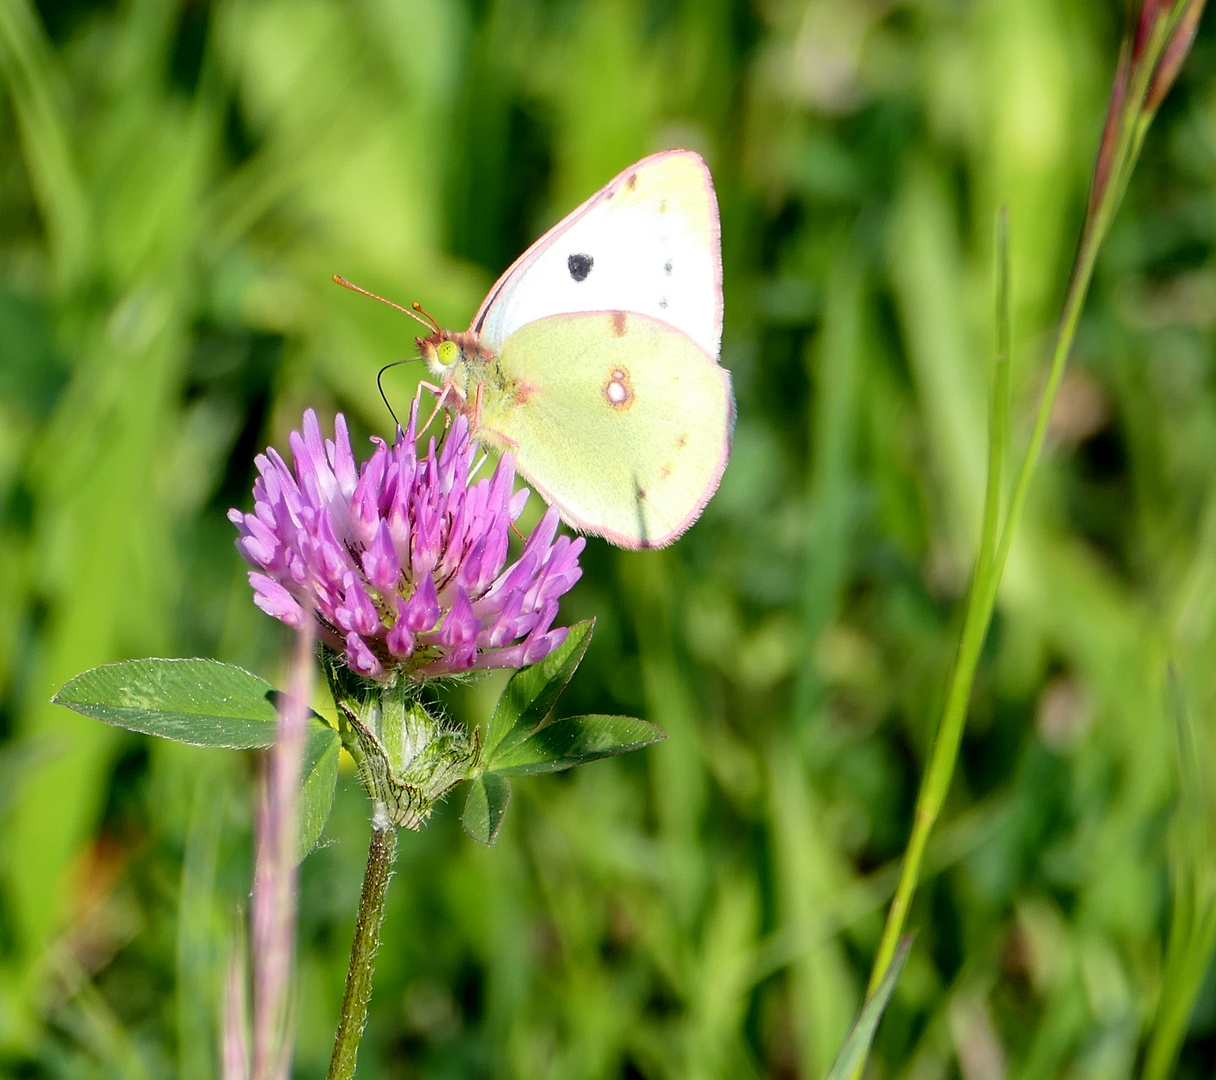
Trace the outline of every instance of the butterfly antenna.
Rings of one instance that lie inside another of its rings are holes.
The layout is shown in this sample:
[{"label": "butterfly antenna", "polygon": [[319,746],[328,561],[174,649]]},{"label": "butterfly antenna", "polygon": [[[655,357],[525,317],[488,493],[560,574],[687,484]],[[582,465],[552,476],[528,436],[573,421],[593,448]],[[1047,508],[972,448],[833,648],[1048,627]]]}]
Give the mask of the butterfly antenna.
[{"label": "butterfly antenna", "polygon": [[408,358],[408,359],[396,361],[382,367],[377,375],[377,384],[380,395],[386,407],[396,424],[399,430],[402,426],[400,421],[390,403],[383,386],[382,381],[383,374],[392,368],[398,366],[411,362],[419,358]]},{"label": "butterfly antenna", "polygon": [[441,328],[437,321],[427,312],[423,309],[419,302],[415,301],[411,305],[412,309],[426,319],[433,328],[436,333],[442,333]]},{"label": "butterfly antenna", "polygon": [[424,319],[419,313],[423,309],[415,302],[412,310],[356,285],[338,274],[334,274],[331,279],[336,283],[346,288],[381,302],[406,314],[434,332],[438,332],[440,328],[435,320],[427,314]]}]

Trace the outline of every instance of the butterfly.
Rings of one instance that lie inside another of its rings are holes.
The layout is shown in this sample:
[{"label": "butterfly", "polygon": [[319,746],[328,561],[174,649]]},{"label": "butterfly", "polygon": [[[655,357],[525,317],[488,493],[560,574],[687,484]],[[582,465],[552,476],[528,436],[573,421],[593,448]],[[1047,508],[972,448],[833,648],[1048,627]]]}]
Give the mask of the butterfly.
[{"label": "butterfly", "polygon": [[716,198],[707,166],[693,151],[670,150],[644,158],[622,172],[528,248],[496,281],[466,332],[448,332],[435,323],[431,334],[415,340],[434,378],[441,405],[467,414],[474,437],[489,448],[513,454],[518,472],[575,529],[632,550],[669,545],[697,519],[719,484],[730,452],[734,411],[729,372],[718,364],[723,312],[720,230]]}]

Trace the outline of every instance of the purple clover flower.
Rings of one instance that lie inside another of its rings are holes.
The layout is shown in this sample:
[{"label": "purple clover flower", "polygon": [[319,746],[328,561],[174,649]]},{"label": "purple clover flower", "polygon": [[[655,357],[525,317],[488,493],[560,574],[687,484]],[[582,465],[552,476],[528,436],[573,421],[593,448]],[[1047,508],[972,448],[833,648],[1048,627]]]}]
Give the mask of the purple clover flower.
[{"label": "purple clover flower", "polygon": [[565,640],[567,628],[552,628],[560,598],[581,576],[578,558],[585,540],[556,537],[558,514],[551,506],[525,543],[520,559],[505,568],[510,530],[529,496],[526,489],[513,494],[515,471],[512,455],[503,454],[492,477],[469,483],[476,448],[465,417],[457,416],[439,447],[432,437],[425,457],[417,456],[417,400],[406,427],[391,448],[378,438],[373,456],[357,471],[343,415],[335,416],[335,440],[323,440],[315,412],[305,411],[302,431],[289,436],[295,473],[273,448],[256,458],[253,513],[228,512],[241,534],[236,545],[248,563],[257,606],[297,630],[314,610],[321,641],[339,652],[357,675],[388,682],[400,674],[418,680],[488,668],[519,668],[541,660]]}]

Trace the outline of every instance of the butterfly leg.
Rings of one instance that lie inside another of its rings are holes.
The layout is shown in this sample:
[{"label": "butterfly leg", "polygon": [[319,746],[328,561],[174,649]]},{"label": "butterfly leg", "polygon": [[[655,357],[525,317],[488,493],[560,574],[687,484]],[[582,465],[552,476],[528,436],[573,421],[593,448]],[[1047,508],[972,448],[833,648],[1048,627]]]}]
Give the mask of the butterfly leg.
[{"label": "butterfly leg", "polygon": [[443,388],[425,380],[420,380],[418,384],[414,400],[419,401],[424,390],[431,392],[435,396],[442,396]]},{"label": "butterfly leg", "polygon": [[477,475],[487,462],[490,456],[488,453],[483,453],[470,470],[468,475],[470,483],[475,479]]},{"label": "butterfly leg", "polygon": [[453,388],[449,385],[441,387],[426,381],[419,381],[416,398],[420,399],[423,390],[430,391],[436,398],[436,403],[426,421],[419,430],[420,435],[428,429],[440,411],[445,410],[449,397],[453,392]]},{"label": "butterfly leg", "polygon": [[[417,395],[419,399],[424,388],[436,396],[436,403],[426,421],[419,430],[419,434],[427,430],[441,411],[445,411],[445,434],[450,426],[452,418],[451,406],[453,399],[460,399],[460,392],[451,384],[440,386],[420,380]],[[483,384],[478,383],[473,411],[470,418],[470,426],[475,432],[480,420]]]}]

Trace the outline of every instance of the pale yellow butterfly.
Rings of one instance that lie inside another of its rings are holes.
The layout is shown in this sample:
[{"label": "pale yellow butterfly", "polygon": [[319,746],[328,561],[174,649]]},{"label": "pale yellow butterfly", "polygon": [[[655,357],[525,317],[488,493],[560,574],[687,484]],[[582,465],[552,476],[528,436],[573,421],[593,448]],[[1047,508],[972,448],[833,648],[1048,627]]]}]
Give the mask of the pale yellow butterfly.
[{"label": "pale yellow butterfly", "polygon": [[519,473],[576,529],[633,550],[670,544],[695,521],[719,484],[729,454],[734,412],[729,373],[718,364],[723,312],[719,218],[710,173],[697,153],[672,149],[646,158],[624,171],[534,243],[497,281],[466,332],[436,331],[417,340],[446,406],[466,413],[475,437],[488,447],[513,454]]}]

